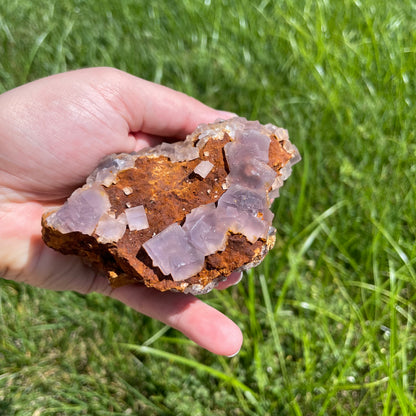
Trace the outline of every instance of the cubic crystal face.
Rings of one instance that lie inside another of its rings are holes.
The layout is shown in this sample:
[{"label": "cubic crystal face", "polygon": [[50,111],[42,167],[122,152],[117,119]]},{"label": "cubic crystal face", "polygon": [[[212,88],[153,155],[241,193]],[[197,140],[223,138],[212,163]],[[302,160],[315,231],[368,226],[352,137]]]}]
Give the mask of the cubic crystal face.
[{"label": "cubic crystal face", "polygon": [[211,171],[214,166],[211,162],[207,161],[202,161],[195,167],[194,172],[203,178],[207,178],[206,177]]},{"label": "cubic crystal face", "polygon": [[131,231],[135,231],[145,229],[149,227],[149,226],[144,206],[142,205],[137,207],[127,208],[125,211],[129,228]]},{"label": "cubic crystal face", "polygon": [[230,224],[230,230],[234,232],[243,234],[252,243],[260,238],[265,238],[272,221],[273,215],[268,206],[268,201],[265,192],[261,192],[252,190],[239,185],[232,185],[222,196],[218,202],[218,206],[221,218],[227,218]]},{"label": "cubic crystal face", "polygon": [[226,236],[228,229],[227,224],[222,220],[224,219],[218,217],[219,212],[216,208],[214,203],[204,205],[194,209],[186,217],[185,223],[182,228],[186,232],[190,242],[193,246],[205,256],[225,249],[226,243]]},{"label": "cubic crystal face", "polygon": [[96,228],[95,231],[98,237],[98,241],[102,243],[109,243],[118,241],[124,234],[126,229],[126,225],[125,222],[119,220],[112,217],[105,213],[100,219]]},{"label": "cubic crystal face", "polygon": [[143,244],[143,246],[153,260],[153,264],[161,269],[165,275],[171,275],[173,279],[178,281],[187,279],[201,270],[204,262],[204,255],[196,250],[190,243],[185,231],[178,224],[174,223],[158,234],[154,236]]},{"label": "cubic crystal face", "polygon": [[160,290],[172,290],[198,294],[209,291],[234,270],[250,267],[260,262],[274,243],[273,213],[270,209],[271,201],[279,195],[279,189],[291,173],[292,166],[301,159],[295,146],[289,141],[287,131],[278,127],[236,117],[232,119],[199,126],[184,142],[166,143],[130,154],[123,153],[106,157],[86,180],[86,185],[74,192],[60,209],[43,216],[43,238],[48,245],[66,254],[78,254],[99,271],[105,272],[114,287],[133,282],[140,282]]}]

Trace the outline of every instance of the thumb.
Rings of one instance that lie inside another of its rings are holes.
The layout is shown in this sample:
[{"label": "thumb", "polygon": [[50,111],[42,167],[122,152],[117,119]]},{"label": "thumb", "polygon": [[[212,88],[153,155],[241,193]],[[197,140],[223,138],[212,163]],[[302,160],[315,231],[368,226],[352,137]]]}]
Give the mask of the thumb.
[{"label": "thumb", "polygon": [[187,95],[164,86],[147,81],[124,72],[111,68],[92,68],[83,70],[86,76],[99,80],[99,86],[104,92],[108,88],[114,95],[114,86],[117,86],[117,93],[113,96],[116,101],[117,109],[121,110],[131,132],[141,132],[151,135],[166,137],[183,138],[194,130],[199,124],[212,122],[218,119],[227,119],[236,115],[232,113],[216,110]]}]

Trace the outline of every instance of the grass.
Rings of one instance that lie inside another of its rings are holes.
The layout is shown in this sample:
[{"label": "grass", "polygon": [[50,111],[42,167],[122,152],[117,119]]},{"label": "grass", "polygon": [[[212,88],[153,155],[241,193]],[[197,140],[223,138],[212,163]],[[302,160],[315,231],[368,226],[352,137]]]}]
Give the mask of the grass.
[{"label": "grass", "polygon": [[213,106],[233,111],[246,117],[285,126],[303,155],[275,205],[278,239],[276,247],[259,268],[249,272],[237,287],[203,297],[238,322],[246,337],[241,354],[228,360],[202,351],[175,331],[139,315],[116,302],[96,295],[82,296],[72,293],[52,293],[1,280],[0,286],[0,414],[11,415],[369,415],[411,415],[416,413],[415,383],[416,365],[416,219],[416,150],[415,127],[416,8],[410,0],[383,2],[365,1],[296,0],[251,2],[244,0],[167,1],[147,2],[128,0],[122,2],[70,0],[66,1],[12,0],[0,4],[0,92],[42,76],[79,67],[110,65],[190,94]]}]

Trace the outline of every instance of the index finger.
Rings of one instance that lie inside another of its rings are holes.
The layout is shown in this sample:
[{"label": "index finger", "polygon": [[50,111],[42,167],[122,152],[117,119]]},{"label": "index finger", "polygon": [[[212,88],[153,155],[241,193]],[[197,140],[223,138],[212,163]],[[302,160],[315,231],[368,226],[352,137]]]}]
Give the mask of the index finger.
[{"label": "index finger", "polygon": [[130,285],[114,289],[110,296],[124,303],[137,311],[160,321],[178,330],[202,347],[218,355],[233,356],[240,350],[243,340],[241,331],[236,324],[220,312],[193,296],[180,293],[165,292],[161,293],[153,289],[149,289],[142,285]]}]

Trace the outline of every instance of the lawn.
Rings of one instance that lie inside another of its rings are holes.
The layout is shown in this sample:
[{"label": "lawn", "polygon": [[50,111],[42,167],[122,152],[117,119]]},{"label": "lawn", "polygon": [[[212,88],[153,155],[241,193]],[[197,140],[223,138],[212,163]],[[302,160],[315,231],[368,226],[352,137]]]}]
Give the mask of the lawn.
[{"label": "lawn", "polygon": [[413,1],[309,0],[258,1],[238,0],[84,1],[7,0],[0,3],[0,92],[46,75],[87,66],[111,66],[190,94],[209,105],[287,128],[303,157],[274,204],[277,244],[261,265],[248,273],[237,287],[204,295],[204,299],[237,322],[246,337],[241,352],[233,358],[216,357],[196,346],[175,330],[140,315],[117,302],[95,294],[55,293],[0,280],[0,415],[12,415],[312,415],[416,415],[416,220],[416,82],[416,8]]}]

